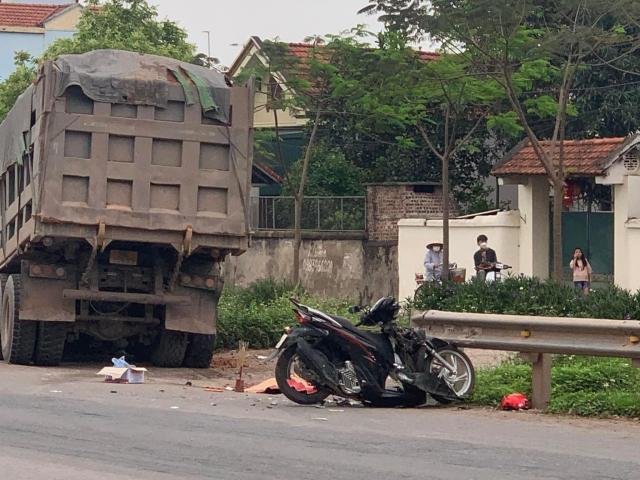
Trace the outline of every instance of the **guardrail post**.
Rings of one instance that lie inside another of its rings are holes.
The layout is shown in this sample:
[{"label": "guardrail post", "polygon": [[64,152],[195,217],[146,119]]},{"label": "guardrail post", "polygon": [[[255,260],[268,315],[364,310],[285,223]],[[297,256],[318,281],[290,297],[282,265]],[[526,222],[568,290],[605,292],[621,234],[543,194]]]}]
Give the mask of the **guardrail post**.
[{"label": "guardrail post", "polygon": [[532,408],[543,410],[548,406],[551,395],[551,378],[552,354],[544,354],[532,353],[521,355],[532,363]]}]

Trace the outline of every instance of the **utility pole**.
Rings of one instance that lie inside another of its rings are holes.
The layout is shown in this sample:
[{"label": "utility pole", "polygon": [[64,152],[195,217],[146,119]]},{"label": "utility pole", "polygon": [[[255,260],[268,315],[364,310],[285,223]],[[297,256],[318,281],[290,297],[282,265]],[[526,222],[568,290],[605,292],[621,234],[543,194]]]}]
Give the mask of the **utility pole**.
[{"label": "utility pole", "polygon": [[211,59],[211,47],[210,32],[208,29],[207,31],[203,31],[207,36],[207,51],[208,59]]}]

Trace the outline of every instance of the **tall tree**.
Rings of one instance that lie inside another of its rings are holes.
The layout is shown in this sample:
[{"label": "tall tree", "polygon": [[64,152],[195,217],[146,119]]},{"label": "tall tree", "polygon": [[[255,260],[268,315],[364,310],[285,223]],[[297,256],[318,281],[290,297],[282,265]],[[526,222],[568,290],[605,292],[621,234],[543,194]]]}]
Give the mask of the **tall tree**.
[{"label": "tall tree", "polygon": [[325,102],[325,77],[332,68],[326,61],[326,52],[322,46],[322,39],[315,36],[304,61],[292,53],[287,43],[267,40],[262,43],[260,52],[264,62],[260,61],[243,70],[238,79],[253,75],[261,79],[262,83],[266,83],[266,106],[274,111],[276,147],[277,156],[285,179],[291,188],[290,169],[284,163],[282,155],[280,133],[278,129],[278,111],[288,111],[294,114],[304,113],[310,120],[307,125],[308,135],[305,152],[300,165],[299,173],[296,177],[297,183],[293,188],[294,204],[294,235],[292,280],[295,285],[300,284],[300,255],[302,239],[302,212],[309,167],[316,143],[318,129]]},{"label": "tall tree", "polygon": [[[386,30],[380,38],[378,50],[355,45],[360,51],[359,61],[350,63],[352,69],[337,68],[331,82],[333,94],[339,97],[343,106],[348,109],[353,108],[363,117],[373,119],[383,129],[390,128],[397,131],[395,142],[401,145],[414,146],[418,140],[423,144],[423,162],[434,156],[440,166],[443,189],[443,231],[444,255],[443,276],[447,279],[449,260],[450,166],[455,156],[467,149],[470,153],[476,149],[475,136],[488,122],[490,108],[504,96],[501,88],[494,80],[475,75],[468,56],[461,54],[444,54],[432,57],[427,61],[417,52],[409,47],[405,31]],[[337,39],[328,46],[338,51],[349,51],[354,47],[341,39]]]},{"label": "tall tree", "polygon": [[[553,217],[554,278],[562,279],[562,204],[561,199],[567,174],[564,164],[564,142],[566,135],[568,118],[576,113],[573,89],[578,71],[595,66],[610,66],[615,68],[638,49],[639,44],[635,29],[640,23],[639,6],[634,0],[555,0],[433,0],[429,2],[406,0],[405,5],[411,9],[417,32],[428,32],[447,49],[471,53],[478,69],[498,82],[504,90],[515,115],[541,163],[554,190]],[[536,132],[535,123],[541,119],[552,119],[551,149],[544,148],[540,137]],[[371,0],[370,4],[384,12],[390,9],[389,0]],[[544,90],[533,90],[533,84],[547,84]],[[611,50],[618,52],[615,56],[610,55]]]}]

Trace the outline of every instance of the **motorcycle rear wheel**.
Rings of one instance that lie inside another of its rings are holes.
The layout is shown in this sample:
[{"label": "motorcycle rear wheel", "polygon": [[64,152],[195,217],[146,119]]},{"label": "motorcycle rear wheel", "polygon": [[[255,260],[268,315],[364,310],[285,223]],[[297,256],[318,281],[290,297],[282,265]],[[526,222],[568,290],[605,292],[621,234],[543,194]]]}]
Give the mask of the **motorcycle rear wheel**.
[{"label": "motorcycle rear wheel", "polygon": [[[295,345],[286,349],[280,356],[276,365],[276,381],[280,390],[287,398],[295,403],[302,405],[311,405],[320,403],[329,396],[330,392],[317,386],[313,385],[316,391],[312,393],[308,393],[305,391],[299,391],[291,385],[292,375],[295,362],[300,359]],[[312,384],[305,380],[306,383]]]}]

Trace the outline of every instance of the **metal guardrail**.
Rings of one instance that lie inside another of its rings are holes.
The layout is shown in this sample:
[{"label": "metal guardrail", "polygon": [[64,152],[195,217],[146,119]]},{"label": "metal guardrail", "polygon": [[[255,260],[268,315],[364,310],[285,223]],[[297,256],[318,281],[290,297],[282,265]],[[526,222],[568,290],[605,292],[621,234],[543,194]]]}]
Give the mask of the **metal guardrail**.
[{"label": "metal guardrail", "polygon": [[[365,231],[367,218],[366,205],[366,196],[306,196],[303,201],[301,229],[311,231]],[[294,230],[294,220],[295,198],[291,196],[261,196],[252,198],[252,212],[251,225],[254,230]]]},{"label": "metal guardrail", "polygon": [[446,312],[430,310],[425,312],[419,311],[412,315],[412,325],[423,330],[429,335],[454,343],[462,347],[521,352],[525,358],[532,362],[532,404],[534,408],[546,408],[549,402],[551,393],[551,353],[630,358],[634,366],[640,367],[640,321],[632,320],[607,320],[580,318],[544,317]]}]

